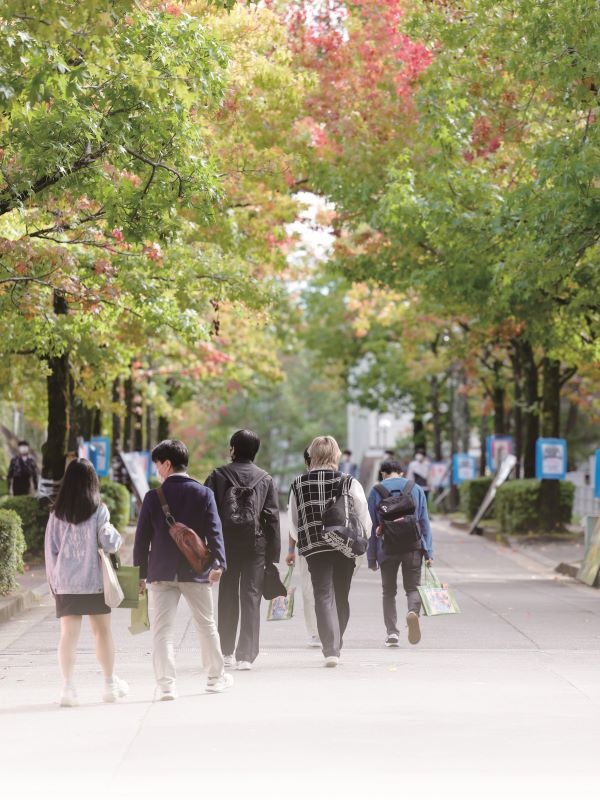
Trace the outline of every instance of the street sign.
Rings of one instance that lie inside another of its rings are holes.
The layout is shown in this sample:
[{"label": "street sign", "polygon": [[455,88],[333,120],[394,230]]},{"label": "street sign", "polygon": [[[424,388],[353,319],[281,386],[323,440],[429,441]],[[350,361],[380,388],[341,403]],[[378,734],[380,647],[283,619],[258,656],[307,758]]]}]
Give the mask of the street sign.
[{"label": "street sign", "polygon": [[120,457],[124,465],[130,479],[136,497],[140,505],[145,495],[149,490],[149,486],[147,476],[147,465],[145,459],[136,452],[120,453]]},{"label": "street sign", "polygon": [[438,462],[432,462],[430,466],[429,477],[429,481],[432,489],[445,488],[449,483],[449,477],[450,465],[446,462],[440,461]]},{"label": "street sign", "polygon": [[594,483],[594,498],[600,498],[600,450],[596,450],[595,453]]},{"label": "street sign", "polygon": [[492,435],[487,437],[486,442],[486,457],[487,465],[492,473],[496,473],[500,464],[509,455],[513,454],[514,443],[512,436],[504,435]]},{"label": "street sign", "polygon": [[468,480],[474,480],[477,476],[477,459],[473,456],[463,453],[458,453],[453,455],[452,460],[452,481],[454,485],[459,485]]},{"label": "street sign", "polygon": [[567,443],[565,439],[551,438],[539,438],[536,444],[536,478],[542,480],[566,480],[567,455]]},{"label": "street sign", "polygon": [[89,460],[96,471],[97,471],[97,462],[98,456],[97,449],[93,443],[84,441],[80,439],[78,444],[78,448],[77,452],[78,458],[83,458]]},{"label": "street sign", "polygon": [[96,471],[99,477],[108,477],[110,470],[110,449],[111,441],[109,437],[99,436],[93,436],[91,442],[96,449]]}]

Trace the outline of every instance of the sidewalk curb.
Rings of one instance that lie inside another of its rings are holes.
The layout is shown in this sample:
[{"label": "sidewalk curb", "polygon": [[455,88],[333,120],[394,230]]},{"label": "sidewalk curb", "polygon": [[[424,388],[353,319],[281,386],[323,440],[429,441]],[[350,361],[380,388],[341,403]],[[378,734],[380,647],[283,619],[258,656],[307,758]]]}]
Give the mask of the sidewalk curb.
[{"label": "sidewalk curb", "polygon": [[5,598],[0,599],[0,624],[8,622],[15,616],[40,604],[50,591],[47,581],[34,588],[24,591],[14,593]]}]

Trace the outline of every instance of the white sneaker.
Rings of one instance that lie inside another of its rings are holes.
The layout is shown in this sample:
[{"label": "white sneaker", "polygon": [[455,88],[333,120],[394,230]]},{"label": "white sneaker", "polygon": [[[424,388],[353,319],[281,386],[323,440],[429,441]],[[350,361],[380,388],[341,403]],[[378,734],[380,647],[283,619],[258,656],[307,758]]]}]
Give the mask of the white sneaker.
[{"label": "white sneaker", "polygon": [[119,698],[126,696],[129,691],[129,686],[125,681],[115,676],[111,683],[106,683],[104,688],[103,701],[109,703],[115,702]]},{"label": "white sneaker", "polygon": [[70,685],[65,685],[62,689],[60,698],[59,702],[60,706],[65,707],[74,707],[79,705],[76,691],[74,687]]},{"label": "white sneaker", "polygon": [[399,647],[399,634],[393,633],[387,635],[385,642],[385,647]]},{"label": "white sneaker", "polygon": [[409,643],[415,645],[419,643],[421,636],[419,617],[416,612],[412,611],[407,613],[406,619],[408,630],[408,639]]},{"label": "white sneaker", "polygon": [[224,666],[227,668],[235,668],[236,666],[236,661],[234,655],[227,655],[223,656]]},{"label": "white sneaker", "polygon": [[158,700],[161,701],[173,701],[177,699],[177,694],[175,689],[159,689]]},{"label": "white sneaker", "polygon": [[237,664],[237,669],[240,670],[244,671],[251,670],[252,668],[252,663],[247,661],[239,661]]},{"label": "white sneaker", "polygon": [[339,657],[333,656],[327,656],[325,659],[325,667],[330,668],[336,668],[339,662]]},{"label": "white sneaker", "polygon": [[316,635],[312,635],[314,636],[311,636],[307,643],[309,647],[317,648],[321,647],[321,643],[319,637]]},{"label": "white sneaker", "polygon": [[232,686],[234,682],[233,680],[233,676],[227,673],[223,673],[223,675],[217,678],[211,677],[208,678],[206,686],[206,691],[210,693],[219,693],[224,691]]}]

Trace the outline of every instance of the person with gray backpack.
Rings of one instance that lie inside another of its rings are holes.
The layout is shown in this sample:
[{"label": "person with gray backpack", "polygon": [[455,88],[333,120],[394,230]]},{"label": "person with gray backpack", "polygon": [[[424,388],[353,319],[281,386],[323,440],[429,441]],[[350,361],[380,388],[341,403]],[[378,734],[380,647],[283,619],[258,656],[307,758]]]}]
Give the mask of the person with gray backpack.
[{"label": "person with gray backpack", "polygon": [[218,627],[225,666],[249,671],[259,652],[260,610],[266,565],[278,564],[280,556],[280,524],[276,488],[270,475],[253,463],[260,446],[260,440],[257,434],[246,428],[234,433],[230,440],[231,462],[214,470],[204,484],[214,491],[217,508],[222,523],[228,569],[220,580],[218,603]]},{"label": "person with gray backpack", "polygon": [[420,584],[423,557],[430,566],[433,559],[432,536],[424,490],[419,486],[402,476],[402,465],[393,458],[382,462],[380,469],[382,480],[372,488],[368,498],[368,505],[372,523],[372,529],[367,551],[368,566],[372,570],[381,570],[384,621],[387,633],[385,643],[387,647],[399,647],[399,634],[396,602],[398,573],[401,567],[404,590],[407,596],[408,610],[406,618],[409,644],[418,644],[421,638],[419,617],[421,604],[418,588]]}]

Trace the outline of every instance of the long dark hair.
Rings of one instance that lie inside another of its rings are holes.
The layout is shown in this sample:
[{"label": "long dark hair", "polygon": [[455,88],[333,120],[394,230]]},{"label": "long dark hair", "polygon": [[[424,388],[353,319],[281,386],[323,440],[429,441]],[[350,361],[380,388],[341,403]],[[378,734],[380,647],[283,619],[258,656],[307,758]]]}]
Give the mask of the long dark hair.
[{"label": "long dark hair", "polygon": [[86,459],[76,459],[69,464],[66,470],[53,508],[54,514],[58,518],[74,524],[80,523],[88,519],[94,514],[101,502],[99,480],[92,464]]}]

